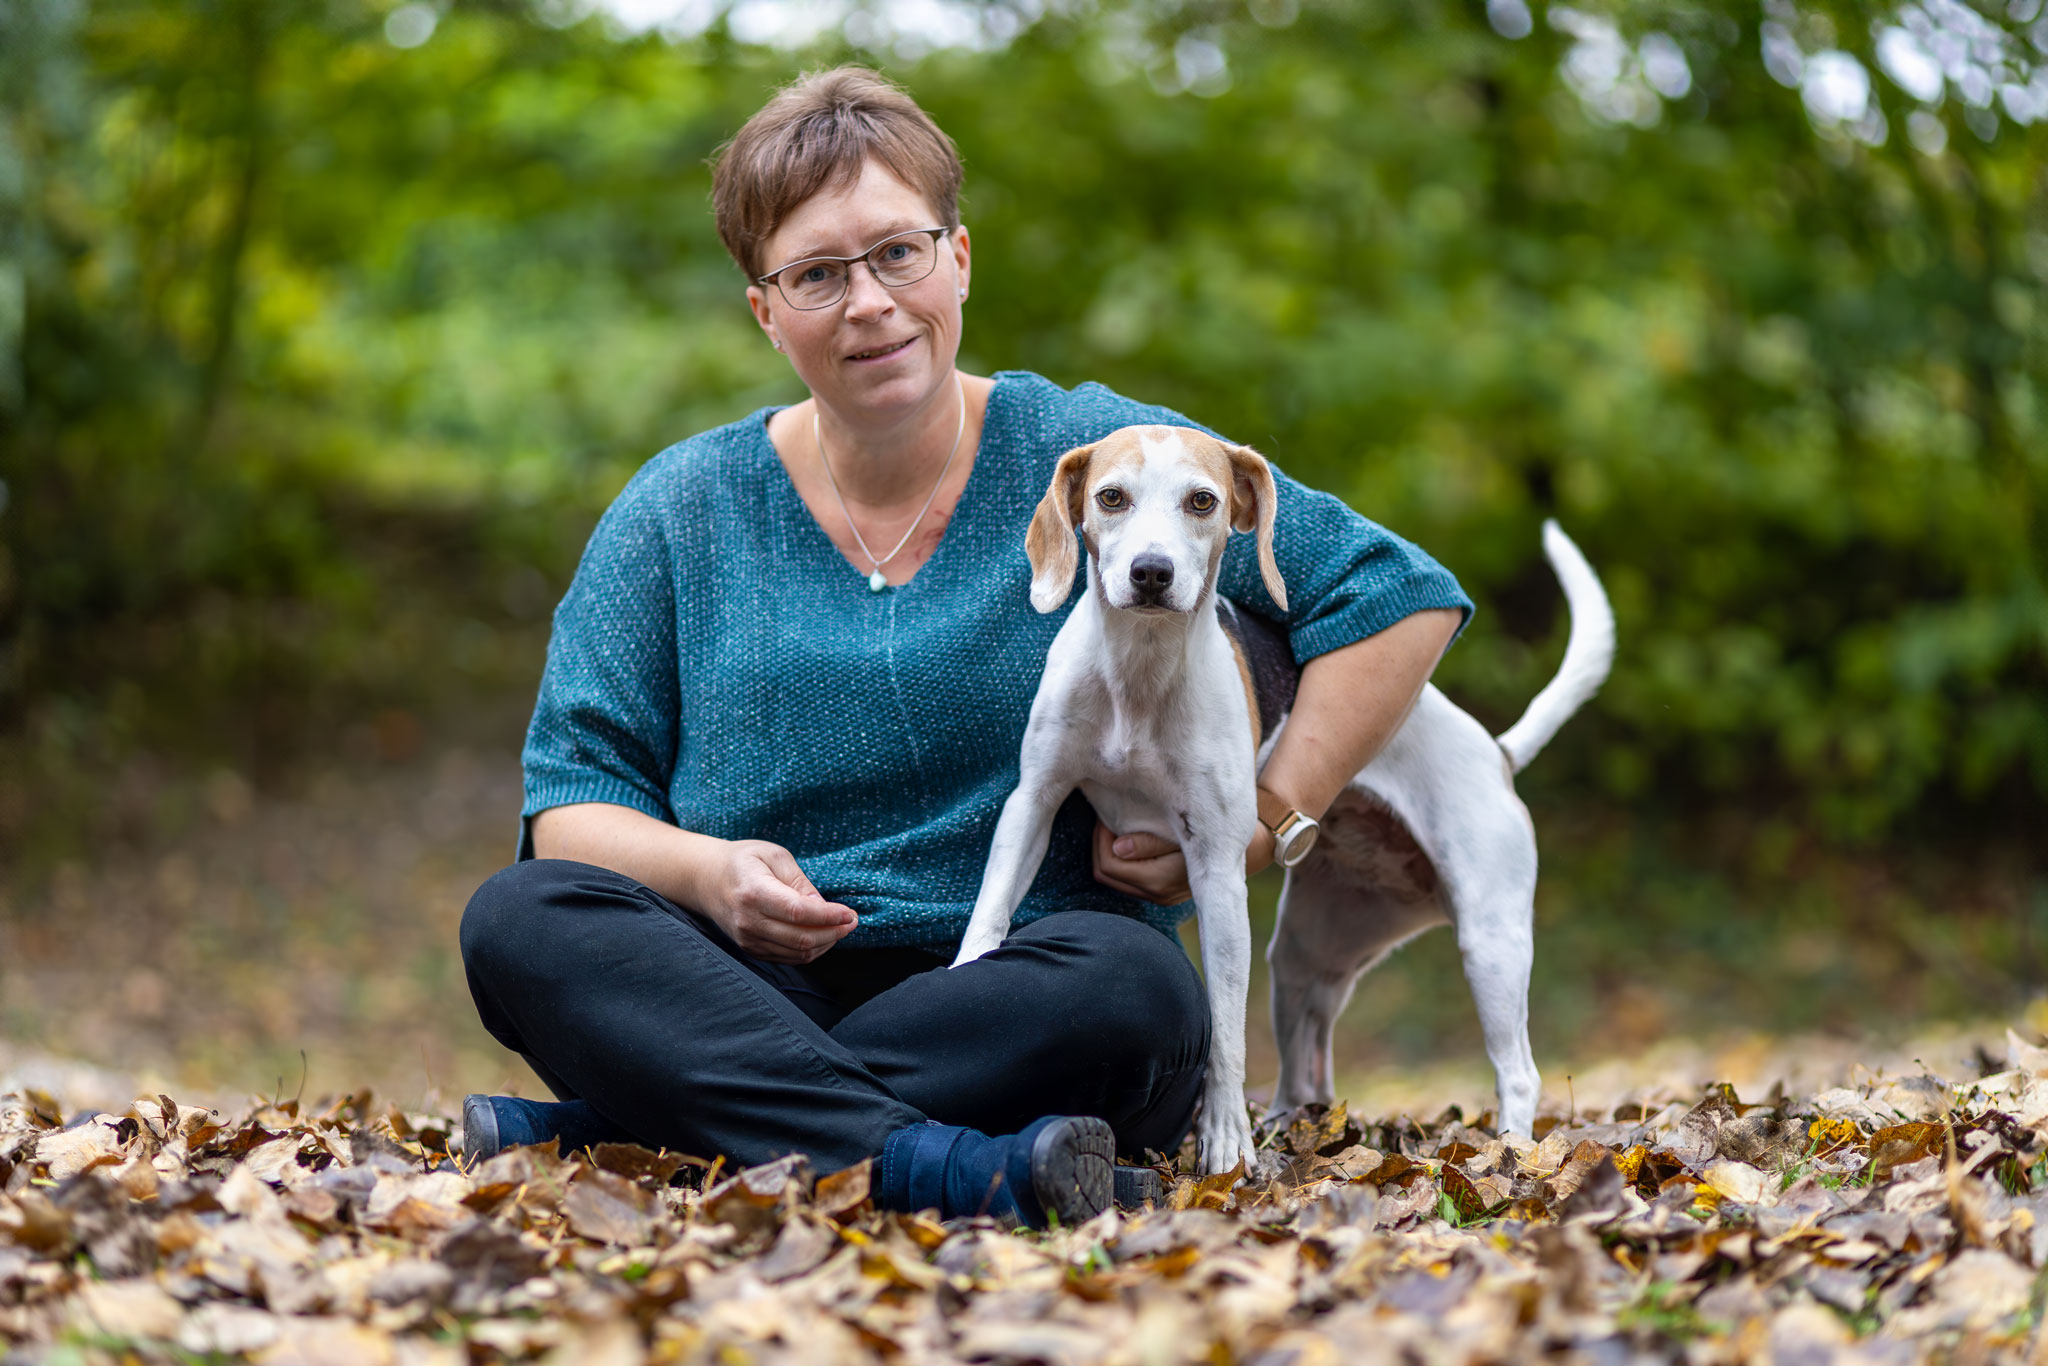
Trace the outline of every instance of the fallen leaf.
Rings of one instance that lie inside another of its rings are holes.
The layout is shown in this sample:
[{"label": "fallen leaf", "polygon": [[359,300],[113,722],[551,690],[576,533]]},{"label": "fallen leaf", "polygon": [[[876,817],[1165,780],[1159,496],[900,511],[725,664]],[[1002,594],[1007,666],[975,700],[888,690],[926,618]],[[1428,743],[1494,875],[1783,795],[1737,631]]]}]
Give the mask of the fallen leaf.
[{"label": "fallen leaf", "polygon": [[1296,1158],[1307,1159],[1325,1152],[1334,1152],[1359,1141],[1359,1128],[1350,1120],[1346,1103],[1341,1100],[1330,1106],[1312,1105],[1304,1108],[1300,1115],[1287,1127],[1286,1145]]},{"label": "fallen leaf", "polygon": [[625,1246],[643,1246],[650,1240],[653,1224],[654,1198],[637,1183],[599,1168],[584,1169],[570,1186],[562,1208],[572,1232],[594,1241]]},{"label": "fallen leaf", "polygon": [[814,1191],[814,1203],[819,1212],[829,1217],[840,1218],[857,1210],[870,1199],[873,1162],[868,1159],[818,1179]]},{"label": "fallen leaf", "polygon": [[1545,1199],[1554,1207],[1569,1198],[1592,1171],[1603,1162],[1612,1163],[1612,1150],[1597,1141],[1589,1139],[1580,1141],[1557,1172],[1543,1183]]},{"label": "fallen leaf", "polygon": [[598,1168],[626,1178],[656,1185],[665,1185],[686,1165],[708,1165],[698,1160],[664,1150],[657,1152],[635,1144],[607,1143],[596,1145],[589,1150],[590,1161]]},{"label": "fallen leaf", "polygon": [[1769,1180],[1766,1173],[1747,1163],[1733,1160],[1722,1160],[1710,1163],[1701,1173],[1702,1180],[1722,1198],[1744,1205],[1756,1205],[1764,1200]]},{"label": "fallen leaf", "polygon": [[72,1324],[80,1332],[124,1339],[137,1338],[167,1340],[175,1335],[184,1317],[184,1307],[153,1280],[134,1279],[115,1281],[86,1281],[72,1301]]},{"label": "fallen leaf", "polygon": [[1766,1170],[1780,1170],[1797,1162],[1805,1155],[1808,1142],[1807,1125],[1795,1118],[1780,1118],[1767,1114],[1748,1114],[1722,1124],[1716,1134],[1716,1156]]},{"label": "fallen leaf", "polygon": [[1941,1124],[1928,1122],[1909,1122],[1880,1129],[1870,1135],[1867,1144],[1867,1151],[1874,1170],[1874,1180],[1881,1183],[1889,1179],[1894,1169],[1920,1160],[1944,1149],[1947,1132]]}]

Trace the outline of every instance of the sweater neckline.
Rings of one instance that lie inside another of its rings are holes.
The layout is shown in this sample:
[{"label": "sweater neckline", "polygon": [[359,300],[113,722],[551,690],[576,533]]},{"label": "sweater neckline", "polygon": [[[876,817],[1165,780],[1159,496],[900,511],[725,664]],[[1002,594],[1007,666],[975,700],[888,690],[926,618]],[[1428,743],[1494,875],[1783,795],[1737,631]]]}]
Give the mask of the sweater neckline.
[{"label": "sweater neckline", "polygon": [[1007,403],[1011,372],[999,371],[993,375],[972,467],[935,550],[906,583],[889,585],[885,591],[875,592],[867,586],[866,578],[848,561],[797,491],[787,469],[777,453],[767,427],[774,415],[793,405],[766,407],[755,414],[753,426],[758,444],[757,452],[768,464],[767,479],[782,516],[803,524],[798,537],[809,537],[812,552],[821,556],[832,577],[841,578],[851,587],[858,587],[860,599],[880,599],[907,593],[924,583],[935,567],[942,567],[966,517],[977,513],[987,497],[976,492],[986,487],[995,476],[985,474],[991,429],[995,425],[998,403]]}]

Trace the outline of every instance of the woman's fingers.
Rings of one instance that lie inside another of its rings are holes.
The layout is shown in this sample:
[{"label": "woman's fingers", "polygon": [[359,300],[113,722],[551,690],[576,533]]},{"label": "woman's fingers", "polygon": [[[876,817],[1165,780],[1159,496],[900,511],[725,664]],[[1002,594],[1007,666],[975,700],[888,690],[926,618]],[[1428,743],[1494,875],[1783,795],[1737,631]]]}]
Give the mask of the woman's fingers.
[{"label": "woman's fingers", "polygon": [[843,926],[850,930],[857,922],[857,914],[849,907],[825,900],[785,848],[763,842],[759,854],[761,864],[770,875],[753,888],[763,909],[778,918],[803,926]]},{"label": "woman's fingers", "polygon": [[756,905],[743,907],[734,927],[734,938],[747,952],[776,961],[808,961],[843,938],[852,928],[851,922],[837,922],[825,925],[808,926],[795,923],[782,914],[787,908],[768,908]]},{"label": "woman's fingers", "polygon": [[741,950],[768,961],[801,963],[811,961],[854,929],[859,920],[852,908],[825,900],[785,848],[763,841],[750,841],[739,859],[730,898],[730,932]]},{"label": "woman's fingers", "polygon": [[[1098,821],[1093,842],[1095,880],[1118,890],[1157,905],[1174,905],[1191,899],[1185,859],[1177,846],[1156,836],[1138,834],[1117,836]],[[1121,856],[1119,847],[1139,849],[1140,857]]]},{"label": "woman's fingers", "polygon": [[[1120,859],[1134,862],[1155,859],[1180,852],[1179,846],[1175,843],[1153,834],[1144,832],[1135,832],[1128,834],[1111,836],[1113,853]],[[1098,823],[1098,828],[1107,833],[1107,828]]]}]

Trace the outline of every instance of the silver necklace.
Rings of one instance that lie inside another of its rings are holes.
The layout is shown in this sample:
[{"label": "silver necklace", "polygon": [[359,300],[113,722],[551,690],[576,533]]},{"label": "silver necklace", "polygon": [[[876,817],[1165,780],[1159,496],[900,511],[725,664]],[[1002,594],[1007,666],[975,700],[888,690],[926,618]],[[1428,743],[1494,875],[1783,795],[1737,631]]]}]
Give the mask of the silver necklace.
[{"label": "silver necklace", "polygon": [[870,549],[856,526],[841,492],[824,449],[818,411],[814,400],[813,433],[815,443],[830,484],[851,532],[864,557],[870,560],[873,569],[866,579],[871,592],[880,592],[887,584],[881,568],[901,552],[931,506],[949,471],[964,432],[966,408],[963,382],[956,370],[956,389],[959,399],[959,418],[954,438],[938,479],[910,527],[892,550],[878,559]]}]

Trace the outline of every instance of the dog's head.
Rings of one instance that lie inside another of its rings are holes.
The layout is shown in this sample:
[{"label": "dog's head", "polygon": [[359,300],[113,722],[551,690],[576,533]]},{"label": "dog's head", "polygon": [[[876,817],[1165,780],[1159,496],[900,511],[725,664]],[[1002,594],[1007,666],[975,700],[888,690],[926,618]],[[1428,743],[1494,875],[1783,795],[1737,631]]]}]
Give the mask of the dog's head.
[{"label": "dog's head", "polygon": [[1097,579],[1109,607],[1151,613],[1193,612],[1211,586],[1230,531],[1256,532],[1261,575],[1276,605],[1286,610],[1285,587],[1272,554],[1276,483],[1265,459],[1247,447],[1228,444],[1192,428],[1132,425],[1063,455],[1030,524],[1026,546],[1033,573],[1031,600],[1038,612],[1052,612],[1067,599],[1079,564],[1074,533],[1077,525],[1095,562]]}]

